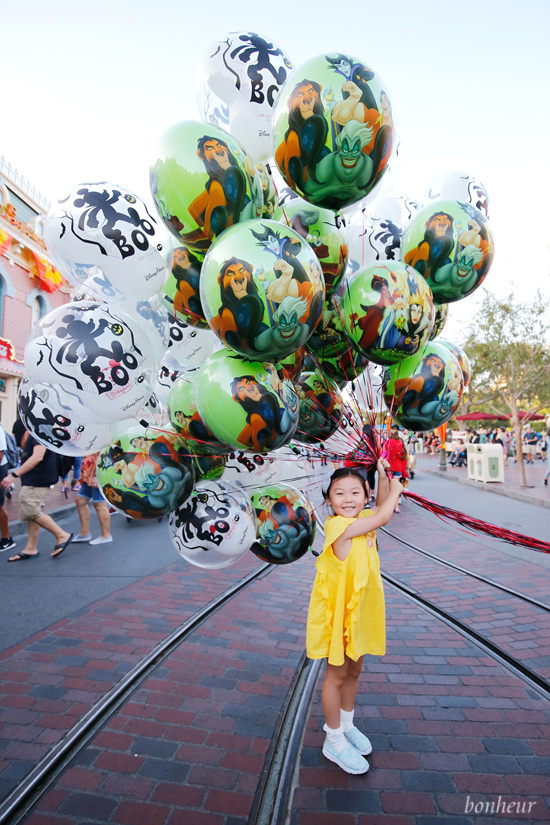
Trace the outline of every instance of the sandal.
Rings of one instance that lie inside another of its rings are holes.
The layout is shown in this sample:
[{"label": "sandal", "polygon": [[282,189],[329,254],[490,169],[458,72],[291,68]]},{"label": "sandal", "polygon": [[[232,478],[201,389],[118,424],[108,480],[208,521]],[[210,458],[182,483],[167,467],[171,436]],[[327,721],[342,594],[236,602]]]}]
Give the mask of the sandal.
[{"label": "sandal", "polygon": [[68,539],[64,543],[56,545],[54,548],[54,552],[51,555],[53,559],[59,557],[72,541],[74,537],[74,533],[71,533]]},{"label": "sandal", "polygon": [[39,552],[31,554],[20,552],[7,559],[8,562],[14,562],[23,560],[27,560],[37,558],[40,554]]}]

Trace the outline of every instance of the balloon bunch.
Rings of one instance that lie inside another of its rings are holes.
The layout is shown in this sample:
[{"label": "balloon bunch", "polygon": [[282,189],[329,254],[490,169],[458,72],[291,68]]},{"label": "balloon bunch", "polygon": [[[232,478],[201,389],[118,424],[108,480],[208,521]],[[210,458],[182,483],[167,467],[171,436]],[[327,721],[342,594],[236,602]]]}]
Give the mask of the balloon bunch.
[{"label": "balloon bunch", "polygon": [[[19,408],[27,429],[49,448],[71,456],[99,452],[98,478],[103,494],[112,506],[134,519],[169,516],[171,537],[180,554],[193,564],[217,569],[234,562],[249,550],[273,564],[289,563],[304,555],[314,539],[315,517],[307,498],[288,482],[297,453],[322,460],[349,452],[350,442],[364,436],[365,411],[385,402],[396,420],[415,430],[432,429],[450,418],[462,394],[468,358],[453,345],[431,340],[444,326],[448,304],[470,294],[486,276],[493,256],[493,244],[478,185],[475,204],[444,181],[437,191],[444,200],[423,207],[403,197],[377,197],[395,156],[398,137],[386,85],[372,68],[346,52],[323,54],[296,68],[278,46],[254,32],[235,32],[212,45],[199,72],[197,102],[202,120],[176,123],[161,136],[149,172],[154,211],[132,193],[113,183],[81,184],[51,207],[45,226],[46,243],[56,267],[86,298],[50,312],[31,333],[25,353],[27,376],[21,386]],[[243,467],[256,486],[249,498],[241,482]]]}]

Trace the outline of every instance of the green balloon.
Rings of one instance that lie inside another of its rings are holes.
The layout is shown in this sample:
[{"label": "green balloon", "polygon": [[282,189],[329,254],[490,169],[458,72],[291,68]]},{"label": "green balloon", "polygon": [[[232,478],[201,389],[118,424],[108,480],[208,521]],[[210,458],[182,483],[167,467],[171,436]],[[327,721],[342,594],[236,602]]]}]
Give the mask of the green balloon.
[{"label": "green balloon", "polygon": [[295,561],[302,557],[312,545],[315,537],[316,520],[313,508],[307,498],[292,485],[270,485],[258,489],[250,496],[255,510],[257,527],[257,540],[250,549],[261,559],[270,563],[282,565]]},{"label": "green balloon", "polygon": [[457,301],[470,294],[481,285],[489,271],[494,255],[494,241],[486,216],[474,206],[460,201],[448,199],[431,202],[413,217],[403,235],[401,246],[401,258],[425,277],[432,290],[434,300],[438,303],[448,303]]},{"label": "green balloon", "polygon": [[281,89],[275,103],[273,115],[273,150],[277,165],[287,184],[310,203],[334,210],[338,210],[365,198],[381,180],[396,144],[390,101],[378,76],[368,67],[348,54],[327,54],[313,58],[292,72]]},{"label": "green balloon", "polygon": [[275,211],[274,218],[279,221],[291,227],[309,243],[319,261],[324,278],[327,295],[331,294],[338,286],[343,276],[348,257],[346,236],[340,219],[331,211],[315,206],[300,198],[295,197],[289,200],[285,200]]},{"label": "green balloon", "polygon": [[299,398],[300,410],[298,425],[295,438],[299,441],[311,444],[320,444],[334,434],[341,424],[343,400],[338,388],[335,383],[327,378],[321,371],[316,371],[302,374],[299,380],[294,383]]},{"label": "green balloon", "polygon": [[427,342],[433,326],[435,311],[431,291],[424,278],[412,268],[399,261],[376,264],[360,270],[351,277],[344,294],[343,307],[345,331],[357,350],[376,364],[389,365],[405,360],[420,350]]},{"label": "green balloon", "polygon": [[159,432],[157,428],[145,428],[137,425],[119,436],[113,444],[100,452],[97,464],[97,477],[102,493],[112,507],[128,516],[138,519],[159,518],[177,509],[191,494],[195,481],[193,462],[184,439],[171,432]]},{"label": "green balloon", "polygon": [[199,288],[201,267],[204,255],[193,251],[182,245],[174,247],[174,258],[171,272],[163,287],[162,292],[166,306],[177,319],[193,326],[209,328],[200,301]]},{"label": "green balloon", "polygon": [[263,208],[262,185],[253,161],[238,141],[219,127],[195,121],[184,121],[171,126],[161,137],[150,171],[151,192],[158,210],[167,227],[183,244],[204,254],[213,240],[231,226],[241,221],[261,217]]},{"label": "green balloon", "polygon": [[260,453],[265,453],[280,447],[292,438],[298,422],[298,403],[291,381],[273,364],[245,359],[227,348],[212,354],[197,373],[195,394],[198,412],[208,428],[219,440],[231,445],[234,449]]},{"label": "green balloon", "polygon": [[223,236],[212,245],[203,262],[200,290],[202,305],[211,328],[226,345],[247,358],[277,363],[288,356],[307,341],[318,322],[325,298],[324,280],[317,258],[308,243],[292,229],[276,221],[258,220],[240,224],[226,231]]},{"label": "green balloon", "polygon": [[232,452],[227,444],[220,442],[205,424],[198,411],[195,399],[195,384],[199,371],[197,370],[179,376],[174,383],[170,391],[168,399],[168,413],[172,425],[177,432],[181,434],[183,438],[187,440],[193,455],[219,455]]},{"label": "green balloon", "polygon": [[435,305],[435,316],[434,325],[429,340],[432,340],[439,336],[443,330],[448,319],[449,311],[449,305],[446,303],[436,304]]},{"label": "green balloon", "polygon": [[448,421],[457,409],[463,392],[463,379],[462,370],[457,360],[450,350],[435,340],[427,344],[423,350],[412,357],[388,369],[389,376],[384,385],[384,400],[392,416],[399,425],[414,431],[422,431],[433,430]]}]

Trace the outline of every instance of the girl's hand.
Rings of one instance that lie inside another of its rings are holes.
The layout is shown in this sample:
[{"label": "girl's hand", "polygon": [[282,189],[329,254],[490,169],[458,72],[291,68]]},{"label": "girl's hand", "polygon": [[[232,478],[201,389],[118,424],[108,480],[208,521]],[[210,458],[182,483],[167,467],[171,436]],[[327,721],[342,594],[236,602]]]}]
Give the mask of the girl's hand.
[{"label": "girl's hand", "polygon": [[377,462],[377,470],[381,476],[387,476],[386,471],[390,469],[390,463],[385,459],[379,458]]},{"label": "girl's hand", "polygon": [[400,478],[393,477],[390,482],[390,487],[389,485],[390,492],[401,493],[403,486]]}]

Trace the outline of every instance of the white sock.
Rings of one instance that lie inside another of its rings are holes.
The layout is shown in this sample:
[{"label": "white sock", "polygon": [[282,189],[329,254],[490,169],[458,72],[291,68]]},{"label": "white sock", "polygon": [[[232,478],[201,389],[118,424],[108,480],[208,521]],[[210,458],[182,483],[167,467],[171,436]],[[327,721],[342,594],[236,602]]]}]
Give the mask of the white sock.
[{"label": "white sock", "polygon": [[337,750],[341,750],[345,747],[347,743],[344,736],[344,730],[342,726],[336,729],[329,728],[325,723],[323,730],[324,729],[327,735],[327,739],[329,744],[333,746]]},{"label": "white sock", "polygon": [[350,731],[354,726],[353,717],[354,719],[354,710],[350,711],[346,711],[341,709],[340,715],[341,719],[341,726],[344,731]]}]

